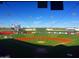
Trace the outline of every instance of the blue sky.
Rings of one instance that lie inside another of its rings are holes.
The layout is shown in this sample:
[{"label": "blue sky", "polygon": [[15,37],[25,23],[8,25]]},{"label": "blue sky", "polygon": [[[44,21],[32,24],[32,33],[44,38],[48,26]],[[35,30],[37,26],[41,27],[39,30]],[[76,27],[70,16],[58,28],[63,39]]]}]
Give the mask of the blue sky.
[{"label": "blue sky", "polygon": [[64,1],[64,10],[58,10],[60,11],[56,10],[50,10],[50,2],[48,2],[48,8],[42,8],[44,9],[40,8],[37,8],[37,2],[31,1],[29,2],[9,2],[5,3],[2,5],[0,5],[0,27],[8,27],[12,25],[10,24],[21,24],[22,27],[79,27],[79,2],[77,1]]}]

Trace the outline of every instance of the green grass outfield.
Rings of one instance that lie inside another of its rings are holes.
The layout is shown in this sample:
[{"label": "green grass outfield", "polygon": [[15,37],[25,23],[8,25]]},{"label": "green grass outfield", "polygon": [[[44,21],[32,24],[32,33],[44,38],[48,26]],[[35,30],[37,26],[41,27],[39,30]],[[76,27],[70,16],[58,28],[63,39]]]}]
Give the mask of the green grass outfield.
[{"label": "green grass outfield", "polygon": [[[44,33],[40,34],[36,33],[38,34],[19,34],[7,35],[9,37],[17,38],[26,37],[30,37],[37,36],[35,37],[44,36],[51,38],[71,38],[72,42],[65,44],[63,45],[70,46],[75,46],[79,45],[79,36],[75,34],[73,35],[61,34],[46,34],[48,33],[42,34]],[[39,43],[39,41],[41,41],[37,39],[33,39],[35,40],[24,41],[27,42],[35,44],[44,45],[49,45],[54,46],[60,44],[59,42],[51,40],[46,40],[48,39],[44,40],[40,40],[42,41],[45,43]],[[0,35],[0,39],[3,39],[5,35]]]}]

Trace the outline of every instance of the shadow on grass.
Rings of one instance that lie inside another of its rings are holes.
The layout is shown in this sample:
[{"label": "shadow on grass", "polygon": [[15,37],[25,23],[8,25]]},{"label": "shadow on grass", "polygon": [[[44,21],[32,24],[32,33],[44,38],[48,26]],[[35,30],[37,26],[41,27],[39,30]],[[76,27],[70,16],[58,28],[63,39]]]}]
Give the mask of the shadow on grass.
[{"label": "shadow on grass", "polygon": [[70,47],[62,45],[54,46],[45,46],[32,44],[20,41],[13,39],[1,39],[0,42],[0,56],[4,56],[8,55],[12,58],[48,58],[46,57],[51,58],[67,58],[71,57],[69,58],[74,57],[72,58],[76,57],[75,58],[78,57],[79,57],[79,46],[70,46]]}]

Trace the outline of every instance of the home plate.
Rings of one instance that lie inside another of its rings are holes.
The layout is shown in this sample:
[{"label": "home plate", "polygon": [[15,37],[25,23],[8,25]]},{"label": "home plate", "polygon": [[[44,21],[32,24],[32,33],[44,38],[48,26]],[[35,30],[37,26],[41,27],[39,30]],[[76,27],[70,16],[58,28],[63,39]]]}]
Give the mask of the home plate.
[{"label": "home plate", "polygon": [[42,44],[46,42],[44,41],[37,41],[37,43],[38,43]]}]

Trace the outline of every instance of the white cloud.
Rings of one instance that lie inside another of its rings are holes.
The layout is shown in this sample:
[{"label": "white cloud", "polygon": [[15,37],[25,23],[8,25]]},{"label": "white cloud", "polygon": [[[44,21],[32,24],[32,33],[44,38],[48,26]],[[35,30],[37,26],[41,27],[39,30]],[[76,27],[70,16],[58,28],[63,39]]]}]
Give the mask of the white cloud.
[{"label": "white cloud", "polygon": [[71,21],[71,23],[77,23],[78,25],[79,21],[73,20],[75,21]]},{"label": "white cloud", "polygon": [[72,21],[66,21],[61,23],[64,24],[68,24],[66,25],[73,24],[79,24],[79,21],[74,20]]},{"label": "white cloud", "polygon": [[78,14],[76,12],[72,12],[72,15],[75,16]]},{"label": "white cloud", "polygon": [[40,20],[35,20],[37,21],[33,21],[34,26],[35,25],[37,25],[43,22]]},{"label": "white cloud", "polygon": [[34,16],[29,16],[27,17],[32,18]]},{"label": "white cloud", "polygon": [[37,20],[42,18],[42,16],[39,16],[35,18],[37,19]]}]

